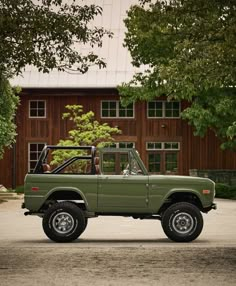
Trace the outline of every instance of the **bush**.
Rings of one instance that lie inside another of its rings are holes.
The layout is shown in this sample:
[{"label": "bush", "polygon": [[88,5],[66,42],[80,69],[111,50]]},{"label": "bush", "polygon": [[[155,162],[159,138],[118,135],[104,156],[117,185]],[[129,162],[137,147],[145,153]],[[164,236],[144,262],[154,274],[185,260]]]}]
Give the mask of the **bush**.
[{"label": "bush", "polygon": [[17,194],[21,194],[24,193],[24,185],[20,186],[17,186],[15,190],[14,190]]},{"label": "bush", "polygon": [[216,186],[216,196],[217,198],[232,199],[236,199],[236,186],[230,186],[225,184],[217,183]]}]

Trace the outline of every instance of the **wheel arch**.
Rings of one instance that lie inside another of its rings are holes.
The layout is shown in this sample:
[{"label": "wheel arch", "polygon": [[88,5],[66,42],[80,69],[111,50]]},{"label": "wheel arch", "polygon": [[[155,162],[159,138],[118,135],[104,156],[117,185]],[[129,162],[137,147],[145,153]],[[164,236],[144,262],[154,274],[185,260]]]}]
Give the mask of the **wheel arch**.
[{"label": "wheel arch", "polygon": [[187,202],[192,204],[199,208],[200,211],[203,211],[203,205],[198,192],[192,190],[186,189],[173,189],[172,191],[168,193],[164,200],[162,205],[158,213],[160,214],[164,212],[169,206],[175,203],[182,202]]},{"label": "wheel arch", "polygon": [[71,187],[56,187],[58,188],[54,188],[48,192],[47,196],[45,197],[45,201],[42,207],[44,207],[47,202],[58,201],[77,201],[74,203],[77,203],[81,205],[84,205],[85,209],[87,209],[88,205],[87,201],[84,195],[79,189]]}]

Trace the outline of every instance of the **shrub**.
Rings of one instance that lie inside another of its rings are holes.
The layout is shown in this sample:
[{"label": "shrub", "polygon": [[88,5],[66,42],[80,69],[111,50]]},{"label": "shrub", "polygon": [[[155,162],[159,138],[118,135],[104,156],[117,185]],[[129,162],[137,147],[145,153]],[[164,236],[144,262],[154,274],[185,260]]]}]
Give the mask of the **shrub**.
[{"label": "shrub", "polygon": [[236,186],[230,186],[226,184],[218,183],[216,185],[216,197],[219,198],[232,199],[236,199]]}]

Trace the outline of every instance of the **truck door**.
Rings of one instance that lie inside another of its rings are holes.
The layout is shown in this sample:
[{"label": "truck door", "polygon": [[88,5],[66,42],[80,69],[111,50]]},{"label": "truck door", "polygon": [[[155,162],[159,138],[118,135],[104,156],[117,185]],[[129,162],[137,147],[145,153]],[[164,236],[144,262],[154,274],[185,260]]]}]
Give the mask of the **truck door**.
[{"label": "truck door", "polygon": [[113,212],[134,212],[136,209],[140,211],[140,209],[146,210],[148,206],[147,202],[148,194],[148,175],[144,174],[143,173],[137,161],[130,155],[128,151],[119,152],[111,152],[102,154],[102,173],[98,177],[98,209],[102,211]]}]

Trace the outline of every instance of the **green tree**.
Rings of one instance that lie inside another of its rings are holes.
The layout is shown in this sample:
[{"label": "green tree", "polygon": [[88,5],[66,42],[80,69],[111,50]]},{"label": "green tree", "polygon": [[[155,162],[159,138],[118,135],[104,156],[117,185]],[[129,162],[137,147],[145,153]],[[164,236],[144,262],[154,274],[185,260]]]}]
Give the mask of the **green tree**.
[{"label": "green tree", "polygon": [[[4,84],[0,88],[4,93],[0,92],[0,103],[5,106],[0,108],[0,155],[2,153],[4,146],[10,146],[14,139],[15,133],[15,126],[13,122],[14,116],[16,111],[17,101],[14,94],[10,89],[9,82],[6,81],[17,74],[18,76],[27,65],[34,65],[38,70],[46,73],[53,69],[57,69],[60,71],[72,71],[85,73],[91,65],[97,65],[101,68],[105,66],[105,62],[94,53],[92,51],[95,46],[102,46],[103,35],[111,36],[110,32],[101,27],[97,27],[92,24],[95,17],[102,14],[102,8],[96,5],[85,5],[82,0],[73,0],[69,1],[61,0],[0,0],[0,84]],[[91,48],[91,52],[83,52],[83,45]],[[10,132],[6,133],[7,128]]]},{"label": "green tree", "polygon": [[105,65],[104,61],[91,51],[90,53],[83,54],[81,47],[86,44],[92,47],[102,45],[102,39],[104,35],[111,36],[111,33],[102,28],[92,25],[95,16],[102,14],[102,8],[96,5],[84,5],[82,0],[62,1],[64,0],[1,0],[0,5],[0,71],[6,71],[10,74],[19,74],[26,65],[33,65],[39,69],[39,71],[48,72],[54,68],[61,70],[75,70],[83,73],[87,71],[89,66],[95,64],[101,67]]},{"label": "green tree", "polygon": [[15,139],[16,133],[16,126],[14,122],[14,116],[19,100],[17,96],[15,95],[20,91],[16,89],[13,89],[9,83],[10,82],[0,75],[0,159],[2,158],[4,150],[4,146],[7,147],[11,146]]},{"label": "green tree", "polygon": [[[62,118],[70,121],[73,123],[73,129],[68,132],[68,139],[61,139],[58,144],[58,146],[93,146],[102,147],[111,144],[114,140],[112,136],[122,133],[117,127],[111,127],[106,123],[100,124],[98,121],[94,120],[94,112],[90,111],[86,113],[83,113],[83,107],[80,105],[67,105],[66,108],[69,111],[65,113],[64,112]],[[53,159],[51,163],[53,165],[58,165],[70,158],[74,156],[78,155],[78,151],[64,150],[57,150],[53,152]],[[71,166],[76,168],[79,167],[77,166]],[[78,166],[81,168],[82,166]]]},{"label": "green tree", "polygon": [[218,137],[222,139],[222,148],[234,148],[236,144],[236,47],[236,0],[178,0],[162,1],[140,0],[140,5],[132,6],[129,11],[125,23],[128,30],[125,36],[125,45],[129,50],[133,60],[133,64],[137,67],[146,66],[144,71],[136,74],[131,82],[122,84],[119,88],[124,104],[137,100],[150,100],[163,95],[167,96],[167,100],[187,100],[193,104],[183,112],[182,117],[188,120],[190,124],[194,125],[196,135],[203,136],[208,128],[212,129]]}]

